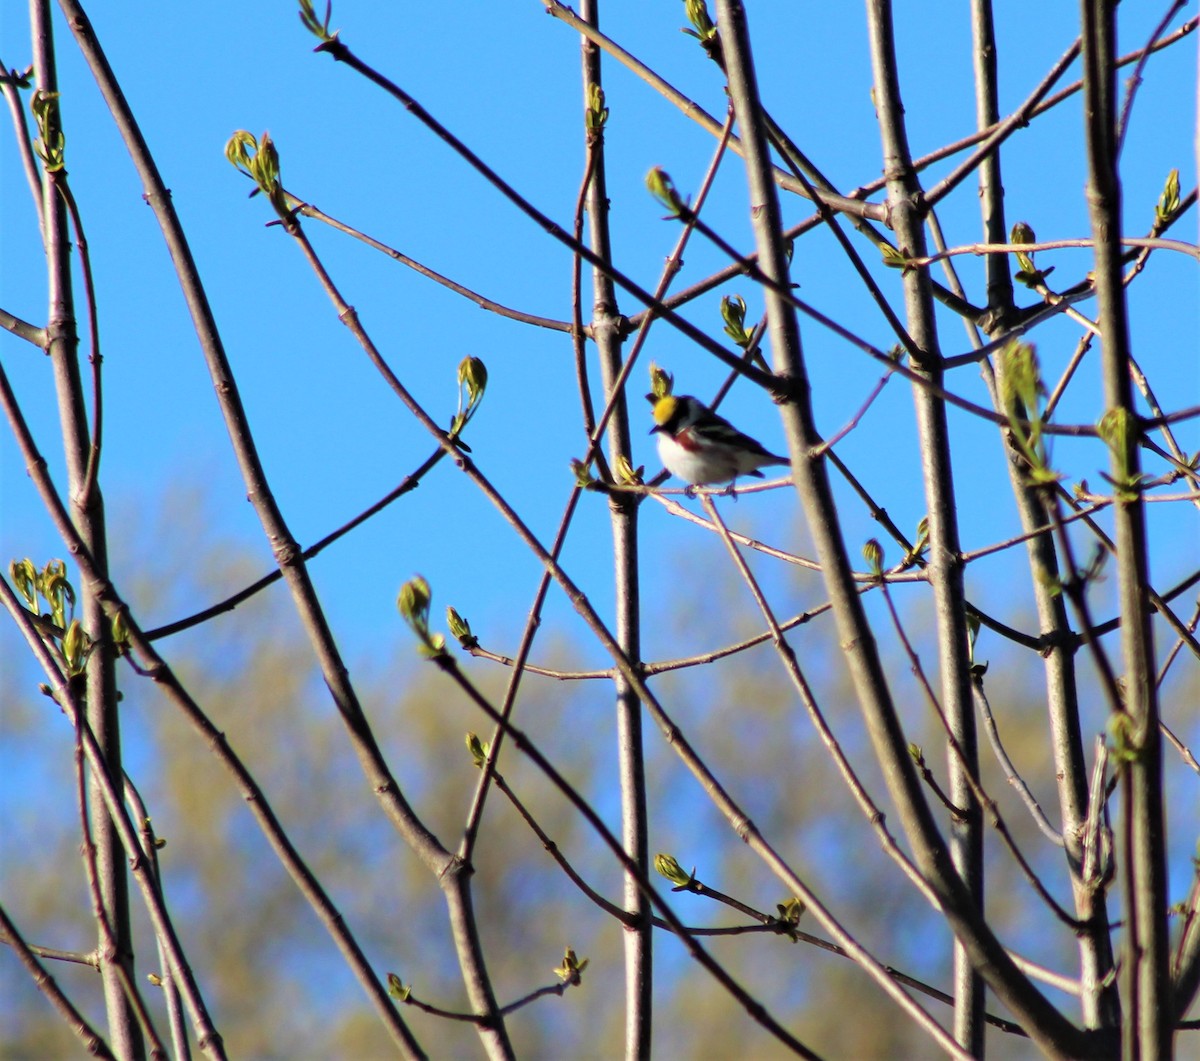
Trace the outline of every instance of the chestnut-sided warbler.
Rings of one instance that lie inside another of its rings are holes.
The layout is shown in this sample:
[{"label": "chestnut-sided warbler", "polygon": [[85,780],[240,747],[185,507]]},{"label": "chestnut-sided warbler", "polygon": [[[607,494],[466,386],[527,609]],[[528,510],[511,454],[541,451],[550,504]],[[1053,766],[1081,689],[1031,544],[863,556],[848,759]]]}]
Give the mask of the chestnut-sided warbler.
[{"label": "chestnut-sided warbler", "polygon": [[788,458],[772,454],[754,439],[737,430],[727,421],[693,397],[682,395],[665,395],[653,400],[652,414],[656,424],[650,431],[658,434],[658,451],[663,464],[670,472],[691,485],[717,484],[732,481],[743,475],[762,477],[761,466],[790,464]]}]

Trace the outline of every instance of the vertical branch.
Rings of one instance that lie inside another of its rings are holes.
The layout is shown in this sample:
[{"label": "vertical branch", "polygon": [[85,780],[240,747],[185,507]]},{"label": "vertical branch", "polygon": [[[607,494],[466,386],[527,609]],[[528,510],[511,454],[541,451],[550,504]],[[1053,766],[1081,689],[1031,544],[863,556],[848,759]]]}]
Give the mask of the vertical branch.
[{"label": "vertical branch", "polygon": [[[1031,535],[1026,544],[1031,586],[1043,638],[1048,646],[1044,668],[1052,747],[1064,841],[1077,918],[1088,927],[1079,935],[1082,1019],[1087,1027],[1115,1027],[1120,1021],[1119,996],[1111,975],[1113,956],[1105,896],[1097,881],[1082,875],[1084,830],[1088,812],[1087,770],[1080,727],[1077,681],[1065,599],[1050,588],[1057,582],[1059,566],[1052,535],[1031,533],[1046,523],[1043,507],[1024,475],[1025,462],[1006,441],[1006,464],[1023,530]],[[984,131],[999,122],[997,57],[992,0],[972,0],[977,127]],[[984,242],[1006,242],[1008,230],[1005,214],[1000,147],[979,161],[979,188]],[[1013,311],[1013,286],[1007,256],[989,255],[985,257],[990,333],[994,335]],[[982,370],[997,410],[1001,405],[1006,365],[1003,359],[983,362]]]},{"label": "vertical branch", "polygon": [[[992,0],[972,0],[972,25],[977,129],[985,130],[999,122],[997,45],[994,30]],[[979,161],[978,178],[983,227],[982,240],[987,243],[1007,241],[1007,230],[1004,209],[1004,193],[1001,172],[1001,154],[998,146]],[[990,334],[998,334],[1013,306],[1013,288],[1008,257],[1003,255],[985,255],[984,259],[988,308],[991,314]]]},{"label": "vertical branch", "polygon": [[[622,840],[625,851],[644,874],[650,872],[641,704],[636,691],[622,674],[614,675],[622,817]],[[629,1059],[650,1057],[652,1018],[652,910],[635,874],[625,873],[624,904],[632,916],[625,928],[626,1003],[626,1055]],[[600,365],[606,405],[612,405],[606,428],[610,469],[632,460],[628,408],[622,384],[621,325],[614,284],[606,271],[593,267],[593,307],[592,330]],[[638,499],[631,493],[617,491],[608,494],[613,542],[615,589],[615,637],[627,659],[635,665],[640,658],[640,605],[638,555]],[[588,119],[587,142],[591,179],[585,193],[591,249],[603,263],[612,263],[604,148],[604,117],[600,52],[594,42],[581,38],[584,103]],[[599,24],[599,0],[583,0],[580,17],[595,26]]]},{"label": "vertical branch", "polygon": [[[744,9],[740,0],[718,0],[719,26],[729,81],[729,91],[740,129],[746,164],[760,268],[773,284],[763,285],[776,375],[786,381],[782,416],[792,462],[794,481],[812,534],[838,630],[840,645],[886,782],[920,870],[938,897],[950,928],[967,948],[974,963],[1042,1049],[1055,1054],[1081,1049],[1080,1034],[1017,968],[981,917],[977,903],[955,871],[921,789],[884,673],[878,648],[854,584],[817,432],[796,316],[787,298],[788,270],[782,242],[779,203],[773,186]],[[965,655],[965,621],[960,628]]]},{"label": "vertical branch", "polygon": [[[978,776],[978,753],[971,685],[964,578],[945,402],[926,386],[916,386],[914,392],[929,529],[928,577],[934,601],[942,689],[941,699],[952,738],[963,754],[949,756],[949,796],[958,811],[951,824],[951,854],[976,911],[983,911],[983,834],[981,810],[974,796],[972,781]],[[889,207],[898,243],[904,255],[925,256],[924,202],[909,148],[898,79],[890,0],[869,0],[868,14],[875,97],[881,132]],[[942,391],[944,384],[928,269],[905,270],[903,281],[909,333],[923,354],[913,360],[913,369]],[[983,981],[972,968],[965,947],[958,941],[954,954],[955,1032],[959,1043],[976,1055],[982,1055],[985,1029]],[[1002,293],[989,287],[989,297]]]},{"label": "vertical branch", "polygon": [[1116,162],[1117,154],[1115,52],[1115,7],[1107,0],[1082,0],[1084,109],[1088,164],[1087,196],[1095,248],[1095,278],[1101,335],[1101,365],[1106,409],[1104,421],[1116,498],[1114,518],[1125,701],[1116,718],[1127,759],[1123,773],[1125,832],[1126,956],[1121,974],[1130,1017],[1124,1029],[1122,1051],[1126,1059],[1168,1057],[1171,1049],[1172,1013],[1169,997],[1165,827],[1162,800],[1162,765],[1148,581],[1145,513],[1139,490],[1141,427],[1133,405],[1127,313],[1121,271],[1121,192]]},{"label": "vertical branch", "polygon": [[[62,130],[57,99],[56,65],[48,0],[31,0],[30,11],[38,92],[48,102],[41,130],[43,152],[41,211],[48,272],[47,352],[51,359],[64,449],[71,517],[102,578],[107,576],[107,548],[103,500],[98,484],[87,490],[91,441],[77,356],[78,346],[70,265],[68,222],[63,191],[66,174],[61,158],[53,158]],[[133,953],[126,866],[118,834],[92,777],[89,788],[96,876],[109,932],[100,927],[100,966],[111,1045],[117,1057],[142,1058],[146,1050],[136,1013],[122,986],[121,966],[127,979],[133,980]],[[80,588],[81,624],[93,644],[86,670],[86,717],[112,777],[122,775],[115,654],[95,583],[88,580]]]}]

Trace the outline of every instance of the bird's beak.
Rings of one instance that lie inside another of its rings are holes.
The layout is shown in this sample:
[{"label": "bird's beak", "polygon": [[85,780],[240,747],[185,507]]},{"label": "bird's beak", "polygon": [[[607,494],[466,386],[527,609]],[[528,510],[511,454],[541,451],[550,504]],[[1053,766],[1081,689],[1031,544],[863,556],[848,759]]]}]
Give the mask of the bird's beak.
[{"label": "bird's beak", "polygon": [[659,432],[663,430],[662,426],[657,424],[649,430],[648,434],[653,434]]}]

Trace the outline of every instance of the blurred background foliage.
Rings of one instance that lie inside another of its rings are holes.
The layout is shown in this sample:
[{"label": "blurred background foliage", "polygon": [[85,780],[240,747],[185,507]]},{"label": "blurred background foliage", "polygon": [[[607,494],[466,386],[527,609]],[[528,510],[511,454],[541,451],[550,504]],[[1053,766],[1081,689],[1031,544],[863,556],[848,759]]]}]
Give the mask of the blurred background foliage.
[{"label": "blurred background foliage", "polygon": [[[388,1057],[392,1048],[322,928],[285,875],[211,752],[149,682],[125,680],[123,705],[127,763],[166,845],[159,855],[170,907],[232,1057],[266,1058]],[[170,646],[181,676],[261,782],[280,818],[378,969],[394,971],[420,1000],[461,1012],[466,1003],[437,885],[385,822],[345,741],[285,595],[277,586]],[[937,986],[947,979],[947,931],[886,860],[773,662],[767,645],[707,666],[666,673],[655,680],[671,702],[682,704],[680,722],[751,815],[881,960]],[[623,1033],[624,993],[620,929],[567,879],[508,802],[497,795],[489,806],[476,860],[477,908],[499,996],[508,1001],[549,983],[567,945],[590,961],[582,986],[523,1008],[511,1021],[515,1046],[524,1057],[608,1057]],[[93,940],[78,849],[70,729],[52,702],[35,694],[33,668],[19,658],[6,687],[23,691],[4,706],[11,739],[3,758],[42,796],[13,808],[0,835],[6,894],[21,896],[21,924],[29,940],[65,949],[89,950]],[[351,668],[370,718],[408,797],[444,843],[455,843],[477,775],[463,742],[466,731],[489,732],[484,719],[434,668],[421,662],[399,618]],[[924,1057],[928,1045],[850,962],[802,942],[751,932],[704,941],[735,976],[815,1049],[846,1058]],[[669,852],[706,884],[768,914],[788,898],[714,811],[670,750],[657,739],[648,747],[653,851]],[[138,559],[134,606],[157,615],[179,600],[213,599],[221,587],[259,575],[254,559],[207,535],[204,493],[178,489],[143,525],[157,541],[160,521],[175,529],[176,549],[143,551],[137,533],[118,544]],[[616,828],[618,814],[607,784],[614,745],[606,683],[528,676],[516,720]],[[657,934],[656,1024],[672,1057],[782,1056],[782,1051],[666,934]],[[1039,692],[1025,668],[1007,666],[1014,650],[993,643],[987,687],[1009,753],[1047,806],[1054,800]],[[500,771],[583,879],[612,901],[620,896],[619,873],[588,829],[526,760],[509,754]],[[989,840],[987,909],[998,930],[1024,956],[1054,968],[1071,949],[1068,931],[1042,915],[1007,854]],[[0,962],[5,1057],[74,1057],[79,1045],[14,962]],[[818,617],[792,639],[843,748],[858,765],[871,758],[840,669],[827,666],[835,645],[828,621]],[[701,651],[756,632],[732,575],[721,574],[717,585],[678,602],[678,639]],[[984,775],[1018,840],[1062,900],[1061,853],[1038,833],[988,756]],[[476,1057],[479,1042],[472,1028],[407,1009],[404,1016],[438,1057]],[[95,1019],[103,1013],[98,977],[85,966],[55,964],[53,974]],[[703,897],[679,894],[677,906],[688,925],[737,925],[749,919]],[[940,728],[914,689],[902,703],[915,742],[937,747]],[[568,640],[547,639],[536,663],[570,673],[580,654]],[[508,671],[488,660],[465,661],[473,677],[498,700]],[[1035,1056],[1027,1041],[991,1030],[988,1051],[997,1059]],[[811,574],[795,576],[795,609],[819,602]],[[900,688],[911,683],[907,661],[896,657],[891,668]],[[1197,702],[1195,683],[1170,697],[1176,703]],[[155,970],[152,958],[140,956],[139,976]],[[863,777],[876,794],[883,788],[868,769]],[[910,636],[927,620],[915,609]],[[1194,718],[1184,740],[1200,742]]]}]

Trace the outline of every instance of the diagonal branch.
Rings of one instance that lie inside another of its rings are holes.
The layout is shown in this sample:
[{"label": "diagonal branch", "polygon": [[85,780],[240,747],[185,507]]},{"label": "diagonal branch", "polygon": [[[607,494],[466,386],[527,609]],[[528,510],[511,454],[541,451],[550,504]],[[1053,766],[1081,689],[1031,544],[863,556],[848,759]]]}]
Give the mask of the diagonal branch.
[{"label": "diagonal branch", "polygon": [[[982,919],[949,861],[949,856],[920,787],[882,667],[878,649],[854,585],[824,462],[809,456],[820,441],[815,428],[808,383],[795,315],[775,288],[765,288],[776,371],[792,380],[792,396],[781,408],[796,485],[818,552],[851,677],[890,790],[922,873],[938,895],[952,930],[970,947],[972,960],[1037,1042],[1052,1044],[1058,1050],[1083,1047],[1078,1032],[1016,967]],[[747,168],[761,268],[777,283],[787,283],[786,259],[780,241],[779,206],[770,180],[746,35],[745,15],[741,5],[728,0],[720,5],[722,37],[730,78],[730,87],[747,151]]]}]

